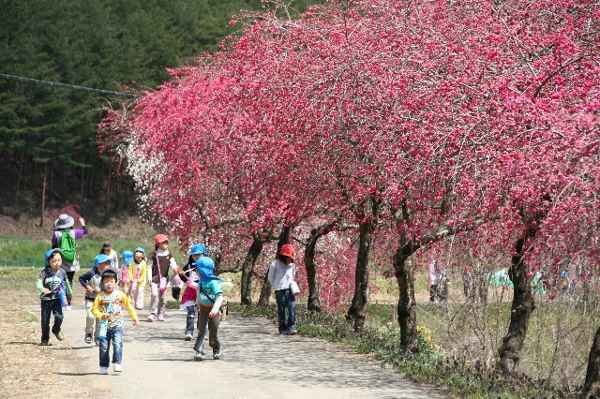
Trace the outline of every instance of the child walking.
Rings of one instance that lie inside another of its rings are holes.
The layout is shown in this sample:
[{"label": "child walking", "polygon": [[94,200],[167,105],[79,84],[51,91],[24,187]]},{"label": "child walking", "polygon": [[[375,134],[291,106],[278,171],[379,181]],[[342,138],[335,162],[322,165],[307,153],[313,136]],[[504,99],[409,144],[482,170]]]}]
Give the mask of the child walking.
[{"label": "child walking", "polygon": [[36,286],[40,295],[41,303],[41,346],[52,346],[49,342],[50,324],[51,315],[54,315],[54,322],[51,331],[59,341],[63,340],[64,336],[61,330],[61,326],[63,321],[63,314],[61,301],[59,297],[61,289],[65,289],[67,295],[71,295],[71,289],[66,272],[61,268],[62,264],[62,254],[60,248],[49,249],[45,254],[45,267],[40,273]]},{"label": "child walking", "polygon": [[194,359],[200,361],[205,359],[204,343],[207,327],[209,334],[209,344],[213,350],[213,359],[216,360],[222,358],[221,344],[218,337],[218,330],[221,317],[221,306],[223,302],[223,292],[220,285],[220,280],[214,273],[215,264],[213,260],[206,256],[202,256],[195,262],[196,270],[200,278],[198,285],[198,335],[194,346],[195,354]]},{"label": "child walking", "polygon": [[169,273],[172,269],[176,274],[178,270],[176,262],[169,250],[168,236],[162,234],[158,234],[154,237],[155,249],[151,256],[152,264],[151,305],[150,313],[148,317],[148,321],[156,321],[154,320],[164,321],[166,308],[165,295],[167,289],[167,285],[169,281]]},{"label": "child walking", "polygon": [[93,313],[100,325],[98,334],[99,348],[99,356],[100,374],[104,375],[108,374],[110,345],[113,344],[113,355],[112,360],[114,372],[118,373],[122,372],[123,350],[123,330],[125,322],[123,318],[123,309],[126,309],[135,327],[138,323],[137,315],[130,302],[128,296],[117,288],[117,273],[111,269],[106,269],[101,276],[101,292],[97,295],[93,305]]},{"label": "child walking", "polygon": [[137,310],[142,310],[144,306],[144,291],[148,278],[148,267],[146,261],[144,248],[140,247],[137,247],[134,253],[133,260],[128,266],[128,277],[130,285],[129,288],[129,295],[134,305]]},{"label": "child walking", "polygon": [[114,271],[118,271],[119,269],[119,263],[118,256],[117,252],[113,249],[112,244],[108,242],[103,243],[103,244],[99,254],[104,254],[108,256],[110,261],[110,266]]},{"label": "child walking", "polygon": [[[79,217],[80,228],[73,228],[75,221],[69,214],[60,214],[54,223],[54,229],[51,241],[53,248],[61,249],[62,257],[62,267],[66,272],[69,283],[72,288],[74,275],[80,269],[79,256],[77,249],[76,240],[83,238],[88,232],[85,225],[85,220]],[[68,308],[66,309],[70,310],[70,306],[72,299],[72,294],[67,295]]]},{"label": "child walking", "polygon": [[133,262],[134,254],[131,250],[124,250],[121,255],[122,260],[120,268],[118,274],[119,286],[122,291],[129,294],[130,287],[129,270],[129,265]]},{"label": "child walking", "polygon": [[110,260],[106,254],[100,254],[95,257],[93,269],[80,276],[79,280],[81,285],[85,290],[85,302],[86,316],[85,335],[84,342],[90,344],[93,342],[97,342],[98,336],[98,330],[99,326],[92,311],[94,301],[97,295],[100,291],[101,279],[101,274],[110,267]]},{"label": "child walking", "polygon": [[187,312],[185,335],[185,340],[190,341],[193,337],[197,311],[196,301],[197,299],[197,282],[199,278],[196,269],[195,262],[202,256],[206,256],[207,252],[205,246],[199,243],[191,246],[188,261],[179,273],[180,278],[186,287],[181,300],[181,308]]},{"label": "child walking", "polygon": [[295,281],[296,268],[293,262],[295,255],[295,250],[291,244],[284,244],[281,247],[274,262],[270,266],[268,272],[268,279],[275,292],[277,307],[279,330],[279,334],[293,335],[297,333],[295,324],[296,320],[296,302],[294,293],[292,291],[292,287],[298,285]]}]

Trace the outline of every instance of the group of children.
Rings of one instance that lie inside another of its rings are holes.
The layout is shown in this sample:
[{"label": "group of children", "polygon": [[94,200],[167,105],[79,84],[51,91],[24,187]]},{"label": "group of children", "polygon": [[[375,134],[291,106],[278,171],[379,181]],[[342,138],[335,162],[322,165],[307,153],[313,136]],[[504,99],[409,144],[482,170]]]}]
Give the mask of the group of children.
[{"label": "group of children", "polygon": [[[144,306],[144,289],[149,284],[151,291],[149,322],[164,321],[166,317],[166,293],[169,283],[175,288],[184,287],[182,295],[173,288],[173,293],[187,313],[184,340],[192,341],[196,324],[199,331],[194,346],[194,360],[204,360],[206,356],[204,343],[207,332],[213,359],[220,359],[222,355],[218,333],[224,302],[223,283],[215,273],[215,263],[208,255],[206,247],[199,242],[191,246],[187,263],[180,269],[169,249],[169,240],[165,234],[157,234],[154,238],[155,249],[148,259],[142,246],[122,253],[122,263],[119,268],[119,257],[110,244],[104,244],[91,269],[78,278],[84,292],[85,312],[86,316],[84,341],[89,344],[96,343],[99,348],[100,374],[108,374],[110,345],[113,346],[113,371],[119,374],[122,370],[124,311],[128,313],[134,325],[139,324],[136,310],[142,310]],[[68,215],[62,215],[56,220],[53,247],[44,254],[45,266],[40,273],[37,285],[41,300],[41,346],[50,346],[50,331],[59,340],[65,339],[61,329],[64,308],[71,306],[73,276],[69,274],[74,262],[64,259],[79,259],[70,253],[74,241],[87,233],[85,229],[76,234],[71,229],[75,221]],[[279,330],[281,334],[295,334],[295,295],[299,292],[295,282],[294,249],[287,243],[278,252],[277,260],[269,267],[268,278],[276,292],[279,320]],[[55,322],[50,330],[51,314]],[[66,236],[69,243],[61,243]]]}]

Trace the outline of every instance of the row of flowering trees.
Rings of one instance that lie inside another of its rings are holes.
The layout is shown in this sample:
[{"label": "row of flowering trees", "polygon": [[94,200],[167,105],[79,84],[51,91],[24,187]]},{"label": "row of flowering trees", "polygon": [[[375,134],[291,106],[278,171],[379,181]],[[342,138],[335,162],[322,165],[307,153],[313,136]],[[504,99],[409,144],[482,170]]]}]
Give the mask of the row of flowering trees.
[{"label": "row of flowering trees", "polygon": [[[543,267],[555,270],[563,256],[585,257],[596,263],[598,256],[600,193],[600,6],[594,1],[404,2],[388,0],[347,0],[311,8],[297,20],[281,18],[281,10],[245,16],[243,33],[225,40],[219,52],[201,55],[194,64],[171,70],[172,79],[123,110],[110,112],[100,128],[126,160],[146,210],[163,220],[184,240],[202,238],[214,249],[221,270],[242,271],[242,303],[251,303],[250,287],[260,254],[272,242],[295,238],[303,247],[310,309],[319,310],[324,296],[328,307],[352,299],[347,315],[357,331],[364,325],[368,300],[370,257],[391,264],[399,286],[398,317],[404,349],[417,350],[414,271],[406,260],[451,235],[461,235],[474,246],[513,254],[509,273],[515,287],[510,324],[499,353],[500,364],[507,373],[516,368],[534,303],[529,286],[530,273]],[[590,392],[600,376],[600,329],[591,355],[586,386]]]}]

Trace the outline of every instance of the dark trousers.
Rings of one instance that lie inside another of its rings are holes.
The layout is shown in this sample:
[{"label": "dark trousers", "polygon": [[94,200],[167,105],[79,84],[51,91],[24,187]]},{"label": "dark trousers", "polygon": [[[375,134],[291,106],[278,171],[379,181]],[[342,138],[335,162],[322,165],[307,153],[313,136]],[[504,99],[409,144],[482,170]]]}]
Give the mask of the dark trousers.
[{"label": "dark trousers", "polygon": [[295,297],[292,293],[290,289],[284,289],[282,290],[276,290],[275,293],[277,305],[277,309],[279,326],[279,333],[287,331],[295,326],[296,320],[296,304]]},{"label": "dark trousers", "polygon": [[63,320],[63,316],[62,307],[59,299],[54,299],[50,300],[41,300],[41,327],[42,333],[41,342],[49,342],[50,326],[50,322],[51,314],[55,315],[54,316],[54,323],[52,328],[52,332],[56,334],[60,331]]},{"label": "dark trousers", "polygon": [[221,345],[218,336],[218,330],[221,316],[219,312],[213,319],[209,318],[211,307],[198,306],[199,310],[198,315],[198,336],[194,348],[196,352],[203,352],[203,346],[207,328],[208,326],[209,338],[209,344],[215,353],[220,351]]},{"label": "dark trousers", "polygon": [[[66,272],[69,283],[71,288],[73,288],[73,281],[75,272],[67,271],[69,272]],[[72,297],[72,295],[67,295],[67,299],[68,305],[71,305]]]},{"label": "dark trousers", "polygon": [[187,307],[186,328],[185,333],[188,334],[193,335],[194,331],[194,327],[196,323],[196,319],[197,311],[196,306],[189,306]]}]

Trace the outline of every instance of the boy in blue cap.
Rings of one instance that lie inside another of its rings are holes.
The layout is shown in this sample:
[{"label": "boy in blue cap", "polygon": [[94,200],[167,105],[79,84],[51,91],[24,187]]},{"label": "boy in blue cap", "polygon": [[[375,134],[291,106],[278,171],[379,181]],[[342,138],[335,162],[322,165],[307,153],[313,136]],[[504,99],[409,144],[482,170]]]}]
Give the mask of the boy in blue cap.
[{"label": "boy in blue cap", "polygon": [[90,344],[93,342],[97,342],[99,325],[96,321],[96,319],[92,312],[93,304],[96,297],[97,293],[101,291],[101,274],[110,267],[110,258],[105,254],[99,254],[95,257],[93,269],[80,276],[79,280],[81,285],[85,290],[85,302],[86,316],[85,337],[84,339],[85,343]]},{"label": "boy in blue cap", "polygon": [[204,360],[205,356],[204,349],[204,342],[207,325],[209,332],[209,344],[213,350],[213,359],[220,359],[222,355],[221,348],[221,344],[218,338],[218,331],[221,314],[220,310],[223,302],[223,293],[220,283],[221,280],[214,274],[215,265],[213,260],[206,256],[202,256],[195,262],[196,270],[200,278],[198,285],[198,336],[194,348],[196,353],[194,359],[197,360]]},{"label": "boy in blue cap", "polygon": [[54,323],[51,331],[59,341],[63,340],[64,336],[61,330],[61,326],[63,321],[63,314],[61,302],[59,297],[61,289],[65,288],[67,296],[71,294],[71,288],[65,271],[61,268],[62,264],[62,253],[60,249],[56,248],[47,251],[44,256],[45,260],[45,267],[40,273],[36,286],[40,295],[41,303],[41,328],[42,332],[40,346],[50,346],[49,340],[50,326],[50,318],[53,313],[54,317]]}]

